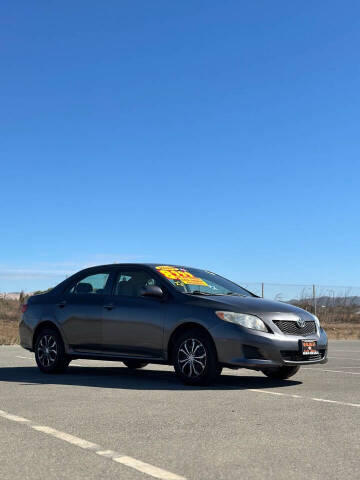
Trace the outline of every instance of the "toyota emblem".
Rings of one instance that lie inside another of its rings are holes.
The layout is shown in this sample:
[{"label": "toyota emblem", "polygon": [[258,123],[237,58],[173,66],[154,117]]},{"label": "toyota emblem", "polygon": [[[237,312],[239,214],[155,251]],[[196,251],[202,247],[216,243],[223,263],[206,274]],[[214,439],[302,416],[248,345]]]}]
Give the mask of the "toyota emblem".
[{"label": "toyota emblem", "polygon": [[299,328],[304,328],[305,324],[305,320],[299,317],[297,321],[297,324]]}]

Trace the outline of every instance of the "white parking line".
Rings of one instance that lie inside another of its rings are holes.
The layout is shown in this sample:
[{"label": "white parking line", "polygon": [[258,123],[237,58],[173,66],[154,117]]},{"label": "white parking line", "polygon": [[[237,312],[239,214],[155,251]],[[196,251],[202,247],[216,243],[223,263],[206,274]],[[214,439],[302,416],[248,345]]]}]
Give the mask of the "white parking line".
[{"label": "white parking line", "polygon": [[321,402],[336,404],[340,405],[353,407],[360,408],[360,404],[351,403],[338,401],[334,400],[323,399],[312,397],[306,397],[301,395],[289,394],[278,392],[267,391],[258,389],[249,389],[249,391],[271,395],[282,396],[300,399],[310,400],[314,401]]},{"label": "white parking line", "polygon": [[360,367],[360,366],[337,366],[337,368],[346,369],[359,369]]},{"label": "white parking line", "polygon": [[7,413],[7,412],[0,410],[0,414],[2,417],[12,421],[23,423],[26,423],[30,422],[29,420],[22,417]]},{"label": "white parking line", "polygon": [[181,476],[152,465],[119,453],[112,450],[106,450],[102,447],[96,444],[75,436],[66,433],[47,426],[39,425],[34,424],[31,420],[8,413],[0,409],[0,416],[6,419],[27,425],[31,428],[37,431],[51,436],[83,449],[92,451],[98,455],[109,459],[141,472],[145,474],[161,480],[186,480],[185,477]]},{"label": "white parking line", "polygon": [[[314,370],[320,372],[329,372],[347,374],[356,375],[360,375],[360,372],[352,372],[340,371],[328,369],[321,368],[303,367],[303,370]],[[347,367],[350,368],[357,368],[355,367]]]},{"label": "white parking line", "polygon": [[356,353],[360,354],[360,350],[355,350],[357,351],[351,350],[337,350],[336,348],[336,350],[332,348],[329,348],[332,350],[330,351],[336,353],[340,352],[351,353]]},{"label": "white parking line", "polygon": [[84,449],[95,450],[99,450],[100,446],[91,442],[85,440],[75,436],[62,432],[47,426],[35,425],[31,425],[31,429],[32,428],[37,431],[50,435]]},{"label": "white parking line", "polygon": [[113,461],[120,463],[129,467],[137,470],[145,474],[164,480],[175,480],[184,479],[184,478],[161,469],[131,457],[125,456],[113,457]]},{"label": "white parking line", "polygon": [[360,407],[360,404],[356,404],[344,402],[337,401],[326,399],[324,399],[312,397],[311,399],[314,401],[321,402],[336,404],[345,405],[347,406]]},{"label": "white parking line", "polygon": [[356,358],[355,360],[355,358],[343,357],[336,357],[338,356],[334,357],[332,356],[327,358],[334,359],[340,359],[349,360],[356,361],[360,361],[360,358]]}]

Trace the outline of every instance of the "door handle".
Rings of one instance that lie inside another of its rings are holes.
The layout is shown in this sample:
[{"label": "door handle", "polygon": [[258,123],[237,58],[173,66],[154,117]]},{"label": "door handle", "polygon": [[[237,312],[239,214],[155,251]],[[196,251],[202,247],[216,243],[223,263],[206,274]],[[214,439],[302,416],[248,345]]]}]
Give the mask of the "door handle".
[{"label": "door handle", "polygon": [[66,304],[67,302],[64,300],[62,301],[59,303],[58,302],[58,307],[63,308]]},{"label": "door handle", "polygon": [[104,308],[108,310],[111,310],[115,308],[115,304],[111,303],[104,305]]}]

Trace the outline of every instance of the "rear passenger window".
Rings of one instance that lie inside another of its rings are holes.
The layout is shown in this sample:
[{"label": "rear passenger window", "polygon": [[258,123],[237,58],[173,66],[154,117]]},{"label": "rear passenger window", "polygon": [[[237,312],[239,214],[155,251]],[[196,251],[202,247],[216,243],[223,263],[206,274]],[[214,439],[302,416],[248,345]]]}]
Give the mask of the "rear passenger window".
[{"label": "rear passenger window", "polygon": [[86,277],[82,279],[78,282],[68,291],[72,294],[103,294],[106,286],[109,275],[109,273],[98,273]]}]

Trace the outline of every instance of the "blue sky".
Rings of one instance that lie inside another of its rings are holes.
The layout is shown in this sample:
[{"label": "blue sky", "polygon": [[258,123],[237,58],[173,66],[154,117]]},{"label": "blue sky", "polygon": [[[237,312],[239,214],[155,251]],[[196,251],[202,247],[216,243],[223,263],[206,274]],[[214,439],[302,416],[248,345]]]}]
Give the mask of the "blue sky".
[{"label": "blue sky", "polygon": [[33,290],[51,285],[84,266],[119,261],[178,263],[211,269],[238,281],[359,285],[360,70],[360,4],[355,1],[151,1],[2,1],[0,8],[0,59],[1,69],[0,148],[1,176],[0,199],[0,291]]}]

